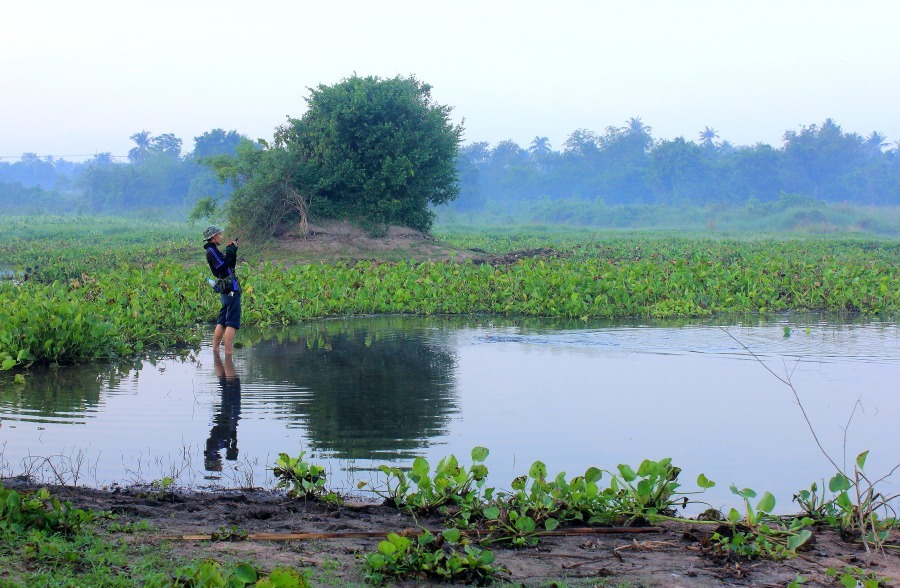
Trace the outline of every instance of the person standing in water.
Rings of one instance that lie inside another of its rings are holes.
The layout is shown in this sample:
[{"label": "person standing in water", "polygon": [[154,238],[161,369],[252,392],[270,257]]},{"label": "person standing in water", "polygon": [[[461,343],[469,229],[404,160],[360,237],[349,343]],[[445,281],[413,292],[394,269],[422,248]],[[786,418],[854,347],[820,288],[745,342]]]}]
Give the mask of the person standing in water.
[{"label": "person standing in water", "polygon": [[222,230],[213,224],[205,229],[203,235],[205,242],[206,257],[211,270],[216,279],[215,290],[220,293],[222,305],[218,315],[213,340],[213,350],[217,355],[221,344],[224,340],[225,356],[232,356],[235,333],[240,327],[241,309],[241,289],[235,270],[237,246],[234,240],[228,243],[223,254],[217,247],[223,242]]}]

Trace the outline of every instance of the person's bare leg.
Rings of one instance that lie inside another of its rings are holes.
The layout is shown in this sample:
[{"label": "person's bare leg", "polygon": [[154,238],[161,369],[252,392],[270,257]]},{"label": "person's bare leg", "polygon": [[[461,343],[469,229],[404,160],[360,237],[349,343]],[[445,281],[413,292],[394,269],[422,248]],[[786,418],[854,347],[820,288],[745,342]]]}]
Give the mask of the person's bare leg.
[{"label": "person's bare leg", "polygon": [[225,327],[223,340],[224,338],[225,353],[226,357],[232,355],[233,347],[233,343],[235,338],[236,330],[232,327]]},{"label": "person's bare leg", "polygon": [[217,323],[214,333],[213,344],[213,349],[215,353],[219,353],[220,344],[226,331],[226,326]]},{"label": "person's bare leg", "polygon": [[226,374],[225,368],[222,361],[222,358],[218,349],[214,349],[214,367],[216,375],[220,378],[225,376]]}]

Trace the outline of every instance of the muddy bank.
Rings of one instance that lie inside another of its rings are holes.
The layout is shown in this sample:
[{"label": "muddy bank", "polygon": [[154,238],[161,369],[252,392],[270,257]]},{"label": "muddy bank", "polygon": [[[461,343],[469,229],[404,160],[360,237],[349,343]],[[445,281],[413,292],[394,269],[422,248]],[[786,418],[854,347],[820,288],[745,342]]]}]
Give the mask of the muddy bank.
[{"label": "muddy bank", "polygon": [[[350,501],[342,505],[288,499],[284,494],[265,491],[234,491],[162,494],[145,489],[117,488],[109,490],[51,487],[53,493],[77,507],[115,513],[116,519],[100,526],[137,524],[140,531],[115,534],[123,541],[170,545],[176,555],[192,558],[213,558],[219,561],[252,561],[263,570],[285,565],[306,569],[315,584],[343,585],[363,582],[363,555],[374,552],[380,538],[361,534],[416,531],[418,527],[441,529],[439,517],[415,519],[387,506]],[[900,586],[900,554],[896,548],[867,560],[863,547],[842,540],[836,532],[822,528],[816,530],[814,546],[791,560],[780,562],[731,560],[711,556],[702,545],[710,527],[689,522],[663,524],[659,528],[637,533],[584,534],[543,537],[536,548],[513,549],[495,546],[496,562],[510,569],[504,580],[531,586],[559,580],[571,585],[593,585],[601,577],[609,584],[650,587],[786,586],[800,575],[808,580],[802,586],[839,586],[826,572],[831,567],[841,571],[852,565],[889,580],[886,586]],[[330,534],[331,538],[288,539],[284,536],[301,533]],[[4,485],[22,490],[34,487],[22,480],[4,480]],[[182,539],[191,535],[213,536],[212,540]],[[900,545],[900,533],[893,532],[891,545]],[[264,539],[253,537],[263,534],[278,535]]]}]

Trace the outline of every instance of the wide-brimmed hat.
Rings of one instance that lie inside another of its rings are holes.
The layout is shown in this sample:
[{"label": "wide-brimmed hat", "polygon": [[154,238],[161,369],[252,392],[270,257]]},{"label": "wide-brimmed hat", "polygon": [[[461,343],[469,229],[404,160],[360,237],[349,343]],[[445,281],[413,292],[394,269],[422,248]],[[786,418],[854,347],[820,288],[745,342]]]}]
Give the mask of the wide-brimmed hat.
[{"label": "wide-brimmed hat", "polygon": [[216,235],[222,233],[222,229],[214,225],[210,225],[203,232],[203,238],[205,242],[212,238]]}]

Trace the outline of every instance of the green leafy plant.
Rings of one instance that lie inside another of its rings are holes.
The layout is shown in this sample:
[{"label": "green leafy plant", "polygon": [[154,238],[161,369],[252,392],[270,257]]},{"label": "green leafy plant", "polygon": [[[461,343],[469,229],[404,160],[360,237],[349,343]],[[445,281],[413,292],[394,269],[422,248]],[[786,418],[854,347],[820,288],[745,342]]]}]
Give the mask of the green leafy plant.
[{"label": "green leafy plant", "polygon": [[178,570],[172,585],[175,588],[242,588],[246,586],[254,586],[258,588],[308,588],[309,584],[305,577],[295,569],[286,567],[275,568],[268,576],[261,576],[257,570],[251,565],[246,563],[236,564],[227,568],[215,560],[209,559],[192,563]]},{"label": "green leafy plant", "polygon": [[405,472],[399,468],[382,465],[378,469],[387,476],[386,491],[364,481],[359,484],[360,488],[368,486],[378,495],[394,506],[417,512],[427,512],[450,505],[454,505],[470,512],[473,506],[480,501],[484,493],[493,491],[484,487],[488,471],[487,467],[482,463],[489,454],[489,449],[482,447],[474,447],[471,453],[473,465],[467,469],[459,464],[454,454],[443,458],[437,464],[432,473],[430,464],[425,458],[417,457],[409,471]]},{"label": "green leafy plant", "polygon": [[858,567],[852,566],[847,566],[842,570],[838,570],[830,566],[826,572],[826,576],[832,578],[838,582],[845,588],[877,588],[887,586],[888,578],[883,578],[879,577],[874,573],[868,573]]},{"label": "green leafy plant", "polygon": [[307,452],[301,451],[297,458],[293,458],[285,453],[280,453],[273,468],[273,473],[277,479],[276,488],[288,488],[288,495],[293,498],[304,497],[308,499],[321,498],[327,496],[337,498],[326,491],[326,476],[324,467],[303,460]]},{"label": "green leafy plant", "polygon": [[858,455],[855,461],[852,479],[840,472],[829,480],[829,490],[836,495],[825,509],[825,520],[840,530],[845,538],[861,538],[867,549],[870,543],[879,548],[888,537],[889,529],[896,525],[896,518],[890,515],[890,503],[900,495],[886,496],[875,488],[880,480],[870,481],[864,471],[869,451],[864,451]]},{"label": "green leafy plant", "polygon": [[[678,480],[681,469],[672,465],[671,458],[665,458],[658,461],[643,460],[636,471],[626,464],[619,464],[618,469],[618,476],[614,476],[610,488],[617,494],[621,509],[636,516],[646,516],[661,515],[670,516],[674,514],[676,505],[680,502],[683,506],[687,504],[687,495],[692,493],[676,492],[681,486]],[[701,473],[697,480],[701,492],[716,485]]]},{"label": "green leafy plant", "polygon": [[778,560],[794,557],[797,550],[810,541],[812,533],[807,527],[814,523],[812,518],[792,519],[789,526],[785,527],[779,518],[772,515],[776,502],[775,496],[766,491],[754,507],[750,500],[757,498],[757,493],[749,488],[738,489],[733,483],[730,487],[732,493],[742,498],[744,505],[744,513],[732,507],[727,517],[728,528],[715,531],[711,537],[714,552],[721,554],[730,554],[747,559],[762,558]]},{"label": "green leafy plant", "polygon": [[243,541],[249,537],[249,532],[234,525],[229,527],[221,526],[211,534],[211,540],[228,542]]},{"label": "green leafy plant", "polygon": [[70,535],[78,531],[87,523],[94,521],[98,515],[92,512],[74,508],[69,501],[62,502],[51,494],[46,487],[34,492],[21,493],[12,489],[7,489],[0,483],[0,531],[8,531],[14,533],[21,533],[33,530]]},{"label": "green leafy plant", "polygon": [[160,479],[155,480],[151,482],[150,487],[152,491],[150,495],[158,500],[165,500],[171,496],[171,491],[174,487],[175,479],[172,477],[167,476]]},{"label": "green leafy plant", "polygon": [[436,536],[427,530],[413,538],[392,533],[388,534],[387,539],[380,542],[376,553],[366,555],[365,561],[366,573],[365,578],[368,583],[379,585],[388,581],[415,578],[483,584],[490,581],[500,572],[509,572],[505,568],[494,564],[495,556],[492,552],[472,544],[463,538],[459,529],[451,528],[443,531]]}]

